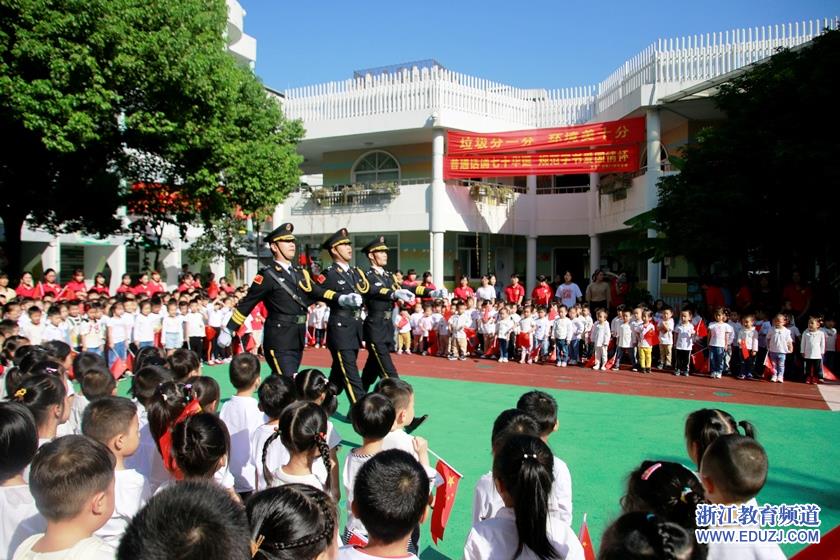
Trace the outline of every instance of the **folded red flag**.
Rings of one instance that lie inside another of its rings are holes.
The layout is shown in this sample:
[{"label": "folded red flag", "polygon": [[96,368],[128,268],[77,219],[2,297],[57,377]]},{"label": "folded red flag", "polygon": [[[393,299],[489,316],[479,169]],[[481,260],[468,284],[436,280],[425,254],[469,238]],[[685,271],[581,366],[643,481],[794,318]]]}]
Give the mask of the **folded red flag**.
[{"label": "folded red flag", "polygon": [[611,369],[616,366],[615,365],[615,354],[613,354],[613,356],[609,358],[605,365],[606,369]]},{"label": "folded red flag", "polygon": [[444,482],[436,490],[431,523],[431,536],[436,545],[443,537],[444,533],[455,499],[459,483],[463,476],[455,470],[440,458],[436,464],[436,469]]},{"label": "folded red flag", "polygon": [[346,545],[359,546],[366,546],[368,543],[367,539],[353,531],[350,531],[349,538]]},{"label": "folded red flag", "polygon": [[824,379],[832,381],[837,381],[837,378],[835,374],[824,364],[822,364],[822,371]]},{"label": "folded red flag", "polygon": [[519,348],[530,348],[531,344],[531,337],[530,333],[519,333],[516,337],[516,346]]},{"label": "folded red flag", "polygon": [[692,364],[697,372],[704,373],[709,373],[710,371],[709,362],[707,358],[704,353],[704,348],[691,355],[691,360]]},{"label": "folded red flag", "polygon": [[596,358],[594,354],[588,359],[587,359],[585,363],[584,362],[584,367],[591,368],[595,366],[596,362]]},{"label": "folded red flag", "polygon": [[427,351],[431,356],[437,355],[438,351],[438,336],[436,331],[430,331],[428,337],[428,347]]},{"label": "folded red flag", "polygon": [[750,351],[747,345],[745,340],[740,340],[739,345],[741,349],[741,353],[744,360],[748,359],[750,355]]},{"label": "folded red flag", "polygon": [[595,560],[596,558],[595,551],[593,546],[586,519],[586,514],[584,514],[583,521],[579,533],[579,540],[583,549],[584,555],[584,560]]},{"label": "folded red flag", "polygon": [[708,331],[705,323],[702,318],[701,318],[695,329],[697,337],[704,338],[708,336]]},{"label": "folded red flag", "polygon": [[771,360],[768,352],[765,357],[764,364],[763,376],[768,379],[777,374],[776,367],[772,360]]}]

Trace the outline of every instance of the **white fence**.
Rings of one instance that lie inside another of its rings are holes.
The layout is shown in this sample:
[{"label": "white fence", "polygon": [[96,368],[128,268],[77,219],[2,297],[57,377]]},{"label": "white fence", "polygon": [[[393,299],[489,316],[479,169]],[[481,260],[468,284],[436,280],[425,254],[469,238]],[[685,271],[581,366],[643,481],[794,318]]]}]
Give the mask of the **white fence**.
[{"label": "white fence", "polygon": [[597,85],[549,90],[522,89],[437,67],[411,70],[290,89],[285,91],[282,103],[287,116],[309,122],[420,110],[430,112],[449,110],[494,117],[530,127],[562,126],[588,121],[643,85],[659,83],[697,83],[715,78],[768,57],[781,48],[789,48],[806,43],[825,30],[840,28],[840,17],[736,30],[678,38],[661,39],[627,61]]}]

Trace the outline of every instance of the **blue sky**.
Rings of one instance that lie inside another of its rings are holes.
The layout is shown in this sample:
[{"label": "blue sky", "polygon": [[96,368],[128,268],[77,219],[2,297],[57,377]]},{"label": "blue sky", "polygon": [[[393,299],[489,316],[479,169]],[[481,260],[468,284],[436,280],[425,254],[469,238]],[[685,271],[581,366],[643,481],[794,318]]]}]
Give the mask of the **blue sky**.
[{"label": "blue sky", "polygon": [[610,1],[526,0],[515,1],[431,0],[409,1],[352,0],[336,1],[240,0],[246,10],[245,31],[257,38],[257,73],[266,85],[278,89],[350,78],[353,70],[433,58],[449,69],[521,87],[556,88],[597,83],[632,55],[661,38],[840,15],[840,0],[776,0]]}]

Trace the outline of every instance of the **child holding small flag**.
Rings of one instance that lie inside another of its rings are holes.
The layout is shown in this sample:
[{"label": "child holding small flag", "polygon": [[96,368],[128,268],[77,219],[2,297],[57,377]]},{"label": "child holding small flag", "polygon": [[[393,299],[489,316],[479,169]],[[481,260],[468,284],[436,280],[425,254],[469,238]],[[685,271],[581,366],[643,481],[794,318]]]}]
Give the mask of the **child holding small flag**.
[{"label": "child holding small flag", "polygon": [[676,361],[674,374],[678,376],[682,375],[689,376],[689,363],[695,335],[695,329],[692,320],[691,311],[685,309],[680,312],[680,324],[675,328],[676,348]]},{"label": "child holding small flag", "polygon": [[710,356],[710,372],[713,379],[722,377],[722,373],[725,367],[725,360],[726,352],[730,345],[734,335],[734,330],[725,322],[726,316],[723,308],[716,308],[714,315],[715,321],[708,325]]},{"label": "child holding small flag", "polygon": [[786,319],[784,315],[780,313],[774,317],[773,325],[773,329],[768,332],[767,339],[768,361],[769,361],[773,372],[770,381],[784,383],[785,364],[787,355],[793,352],[793,340],[790,332],[784,325]]},{"label": "child holding small flag", "polygon": [[758,343],[759,335],[753,324],[754,319],[752,315],[748,314],[742,318],[741,323],[742,327],[739,329],[737,337],[737,351],[741,353],[741,369],[738,375],[738,379],[747,379],[752,378],[756,355],[758,351]]},{"label": "child holding small flag", "polygon": [[806,383],[810,384],[822,382],[822,363],[826,348],[825,333],[820,328],[818,317],[809,317],[808,327],[802,335],[800,348],[805,364],[805,371]]},{"label": "child holding small flag", "polygon": [[656,328],[652,321],[652,311],[645,309],[642,315],[642,323],[635,328],[637,344],[638,360],[639,370],[643,373],[651,373],[652,359],[652,351],[656,338]]}]

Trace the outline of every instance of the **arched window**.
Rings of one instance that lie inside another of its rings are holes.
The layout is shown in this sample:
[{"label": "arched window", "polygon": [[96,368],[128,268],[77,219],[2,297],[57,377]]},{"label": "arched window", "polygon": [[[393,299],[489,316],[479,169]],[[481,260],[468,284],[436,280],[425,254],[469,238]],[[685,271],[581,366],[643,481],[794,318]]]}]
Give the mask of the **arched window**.
[{"label": "arched window", "polygon": [[400,181],[400,169],[397,160],[385,151],[374,151],[363,155],[356,163],[352,171],[352,179],[354,183],[360,183],[369,184],[388,181]]}]

